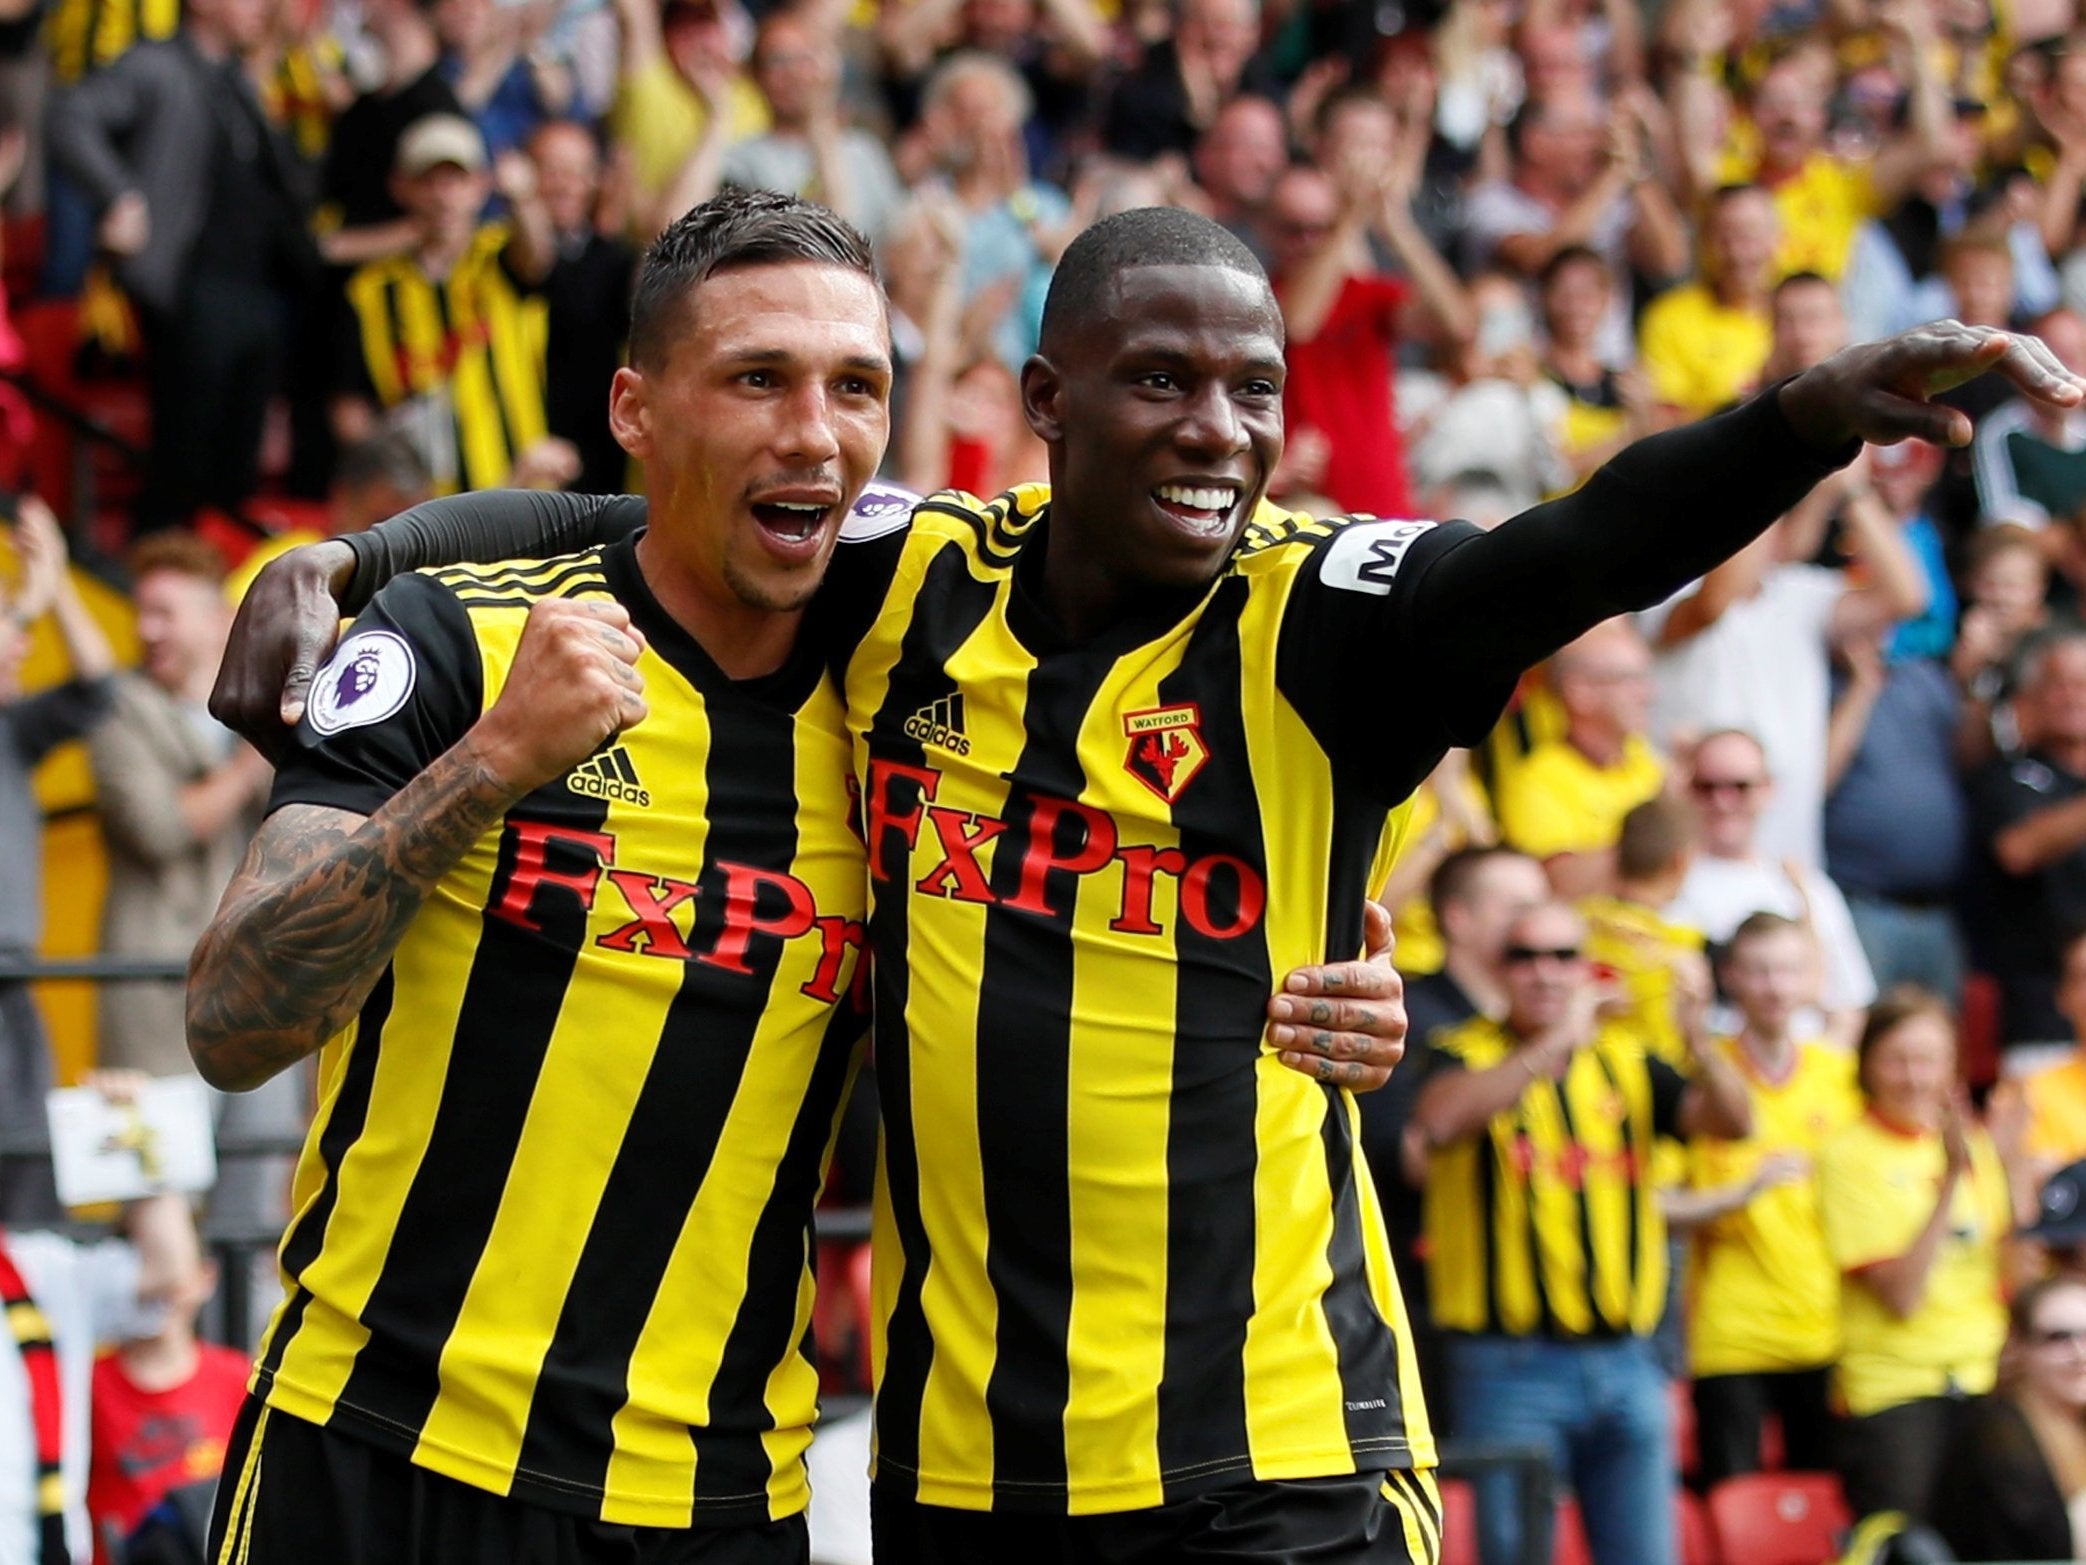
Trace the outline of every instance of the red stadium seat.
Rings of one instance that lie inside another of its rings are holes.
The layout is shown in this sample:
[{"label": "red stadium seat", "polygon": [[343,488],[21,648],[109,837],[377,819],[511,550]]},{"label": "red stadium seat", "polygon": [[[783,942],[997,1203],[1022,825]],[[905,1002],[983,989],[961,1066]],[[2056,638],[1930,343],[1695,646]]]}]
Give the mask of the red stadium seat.
[{"label": "red stadium seat", "polygon": [[1680,1544],[1682,1565],[1723,1565],[1708,1511],[1701,1498],[1685,1487],[1676,1490],[1677,1515],[1676,1528]]},{"label": "red stadium seat", "polygon": [[1694,1479],[1699,1472],[1699,1443],[1695,1409],[1692,1396],[1692,1383],[1683,1377],[1669,1383],[1669,1398],[1677,1459],[1681,1476]]},{"label": "red stadium seat", "polygon": [[1567,1498],[1560,1501],[1556,1511],[1553,1535],[1552,1565],[1593,1565],[1592,1554],[1585,1534],[1579,1506],[1575,1499]]},{"label": "red stadium seat", "polygon": [[2001,992],[1996,979],[1986,973],[1969,973],[1963,981],[1958,1024],[1960,1069],[1966,1084],[1973,1089],[1982,1089],[1995,1083],[1999,1077],[2001,1024]]},{"label": "red stadium seat", "polygon": [[846,1282],[853,1299],[856,1323],[859,1383],[865,1390],[873,1385],[872,1343],[873,1337],[874,1298],[872,1288],[871,1245],[865,1242],[856,1246],[847,1263]]},{"label": "red stadium seat", "polygon": [[1836,1476],[1819,1473],[1775,1473],[1737,1476],[1720,1484],[1708,1495],[1708,1510],[1717,1547],[1724,1560],[1749,1565],[1827,1565],[1839,1556],[1838,1539],[1852,1521]]},{"label": "red stadium seat", "polygon": [[1475,1494],[1469,1482],[1458,1479],[1442,1479],[1439,1484],[1442,1507],[1442,1546],[1440,1565],[1479,1565]]}]

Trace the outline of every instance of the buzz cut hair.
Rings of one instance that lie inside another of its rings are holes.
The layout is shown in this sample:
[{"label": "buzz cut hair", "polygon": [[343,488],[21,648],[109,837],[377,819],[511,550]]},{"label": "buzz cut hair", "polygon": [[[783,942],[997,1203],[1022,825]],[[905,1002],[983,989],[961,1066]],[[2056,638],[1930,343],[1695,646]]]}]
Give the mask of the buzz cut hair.
[{"label": "buzz cut hair", "polygon": [[1038,342],[1047,355],[1094,324],[1109,285],[1118,274],[1134,268],[1156,266],[1212,266],[1236,272],[1269,287],[1266,271],[1247,246],[1219,224],[1203,216],[1172,207],[1140,207],[1107,216],[1081,232],[1063,252],[1051,280],[1043,308]]},{"label": "buzz cut hair", "polygon": [[824,206],[797,196],[730,186],[673,221],[647,249],[633,293],[629,339],[630,361],[638,368],[655,371],[663,367],[675,341],[690,324],[692,296],[701,284],[720,272],[756,266],[799,262],[836,266],[862,273],[883,293],[869,242],[856,228]]}]

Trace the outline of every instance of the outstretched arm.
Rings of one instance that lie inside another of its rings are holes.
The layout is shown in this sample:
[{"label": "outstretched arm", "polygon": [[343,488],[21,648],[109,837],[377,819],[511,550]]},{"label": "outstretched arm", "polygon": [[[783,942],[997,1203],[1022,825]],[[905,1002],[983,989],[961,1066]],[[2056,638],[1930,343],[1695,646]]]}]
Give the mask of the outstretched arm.
[{"label": "outstretched arm", "polygon": [[1411,638],[1485,683],[1514,677],[1605,618],[1655,604],[1745,546],[1865,440],[1885,444],[1916,437],[1955,447],[1969,444],[1972,426],[1965,414],[1928,399],[1989,371],[2002,373],[2032,398],[2063,409],[2080,405],[2086,386],[2032,337],[1940,321],[1879,342],[1850,348],[1731,412],[1641,440],[1607,463],[1580,491],[1522,513],[1489,534],[1466,534],[1434,559],[1411,603]]}]

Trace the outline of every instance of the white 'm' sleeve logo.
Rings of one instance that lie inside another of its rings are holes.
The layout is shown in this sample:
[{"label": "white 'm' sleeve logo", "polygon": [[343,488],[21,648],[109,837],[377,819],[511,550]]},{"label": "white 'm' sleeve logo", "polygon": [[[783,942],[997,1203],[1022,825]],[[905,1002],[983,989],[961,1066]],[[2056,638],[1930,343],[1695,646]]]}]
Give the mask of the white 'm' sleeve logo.
[{"label": "white 'm' sleeve logo", "polygon": [[1359,523],[1345,527],[1325,554],[1320,567],[1320,579],[1328,586],[1383,596],[1389,595],[1395,575],[1413,541],[1436,525],[1433,521],[1396,520]]}]

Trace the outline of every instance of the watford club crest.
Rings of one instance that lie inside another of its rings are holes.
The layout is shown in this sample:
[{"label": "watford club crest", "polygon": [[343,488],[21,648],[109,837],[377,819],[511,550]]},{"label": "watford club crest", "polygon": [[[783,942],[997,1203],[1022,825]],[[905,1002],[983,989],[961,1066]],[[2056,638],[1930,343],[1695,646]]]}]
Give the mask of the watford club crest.
[{"label": "watford club crest", "polygon": [[1189,704],[1126,714],[1123,725],[1128,742],[1125,769],[1169,805],[1174,804],[1210,760],[1210,751],[1200,731],[1200,707]]}]

